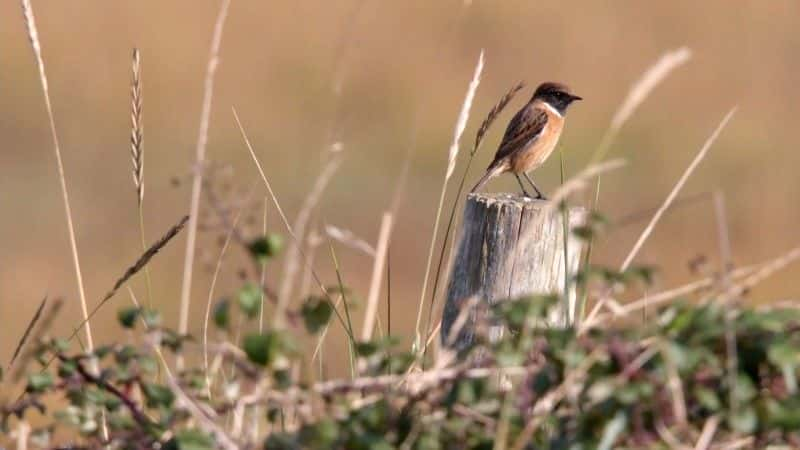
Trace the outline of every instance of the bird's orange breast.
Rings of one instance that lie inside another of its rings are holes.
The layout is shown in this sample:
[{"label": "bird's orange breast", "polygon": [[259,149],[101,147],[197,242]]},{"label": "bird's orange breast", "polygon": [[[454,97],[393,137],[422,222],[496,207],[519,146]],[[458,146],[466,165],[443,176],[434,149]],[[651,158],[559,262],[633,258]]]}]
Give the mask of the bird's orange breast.
[{"label": "bird's orange breast", "polygon": [[512,171],[517,174],[528,172],[537,168],[544,163],[554,150],[557,144],[563,129],[564,122],[564,118],[558,114],[546,105],[542,104],[534,105],[534,107],[543,109],[548,116],[548,119],[542,132],[525,148],[515,153],[512,157],[510,163]]}]

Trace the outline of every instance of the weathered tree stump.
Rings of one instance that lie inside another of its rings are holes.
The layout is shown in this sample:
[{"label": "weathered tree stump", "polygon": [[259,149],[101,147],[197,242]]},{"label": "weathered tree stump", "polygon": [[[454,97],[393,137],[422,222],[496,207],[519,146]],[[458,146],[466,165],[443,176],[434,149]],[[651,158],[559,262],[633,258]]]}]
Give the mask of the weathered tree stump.
[{"label": "weathered tree stump", "polygon": [[[443,343],[453,342],[458,349],[472,341],[480,308],[471,308],[463,317],[467,320],[457,329],[458,335],[450,339],[449,334],[467,300],[473,297],[490,305],[502,300],[536,294],[563,293],[565,288],[565,261],[563,213],[557,209],[547,210],[548,202],[506,194],[470,194],[467,199],[459,244],[449,281],[441,328]],[[583,243],[569,232],[567,242],[567,265],[570,276],[577,274]],[[573,288],[568,294],[570,308],[558,310],[550,320],[551,325],[562,326],[573,320],[575,313],[575,292]],[[573,207],[568,209],[569,230],[586,222],[584,208]],[[490,334],[495,336],[502,332],[502,328],[492,327]]]}]

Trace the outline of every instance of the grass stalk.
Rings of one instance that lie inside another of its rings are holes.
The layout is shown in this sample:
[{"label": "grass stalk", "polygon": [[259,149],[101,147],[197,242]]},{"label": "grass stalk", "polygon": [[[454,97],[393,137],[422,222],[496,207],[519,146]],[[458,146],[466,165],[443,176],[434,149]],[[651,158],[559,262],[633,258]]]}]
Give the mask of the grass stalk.
[{"label": "grass stalk", "polygon": [[36,325],[39,321],[46,306],[48,301],[48,296],[45,295],[38,307],[32,318],[29,322],[13,353],[7,367],[7,371],[10,372],[18,356],[20,355],[21,351],[27,342]]},{"label": "grass stalk", "polygon": [[[563,249],[564,269],[563,304],[564,324],[572,327],[575,316],[575,311],[570,297],[570,276],[569,272],[568,245],[570,229],[569,228],[570,213],[567,204],[563,202],[562,207],[562,227]],[[560,182],[562,186],[565,182],[565,167],[564,163],[563,150],[559,149],[560,165]]]},{"label": "grass stalk", "polygon": [[[142,251],[146,251],[147,247],[144,223],[143,200],[144,195],[143,174],[144,170],[143,161],[143,104],[141,70],[141,57],[138,49],[134,47],[132,55],[131,108],[131,132],[130,141],[132,165],[132,172],[134,184],[136,190],[138,223],[141,247]],[[153,300],[151,279],[148,266],[144,270],[147,293],[147,307],[152,307]]]},{"label": "grass stalk", "polygon": [[638,108],[650,95],[657,86],[672,72],[690,60],[692,53],[686,46],[664,53],[653,65],[648,68],[632,86],[623,102],[615,113],[607,130],[590,161],[590,165],[598,163],[605,158],[612,144],[621,128],[633,115]]},{"label": "grass stalk", "polygon": [[438,232],[448,182],[454,170],[459,148],[459,142],[465,128],[474,96],[479,84],[484,62],[484,54],[482,50],[472,79],[469,85],[456,125],[452,142],[449,151],[448,165],[443,180],[438,203],[423,279],[423,285],[418,307],[415,328],[415,352],[422,352],[423,341],[420,331],[420,327],[429,278]]},{"label": "grass stalk", "polygon": [[[226,234],[225,240],[218,256],[209,289],[204,317],[202,335],[202,342],[204,371],[206,378],[207,395],[211,398],[211,380],[209,374],[208,351],[208,331],[214,293],[216,285],[225,255],[232,239],[240,218],[243,211],[243,207],[238,210],[230,228]],[[262,301],[261,308],[263,308],[263,289],[261,289]]]},{"label": "grass stalk", "polygon": [[[476,134],[476,138],[460,180],[450,212],[441,248],[433,285],[426,326],[426,334],[430,336],[432,319],[436,298],[445,260],[444,255],[449,246],[448,269],[452,261],[455,235],[451,234],[455,221],[455,215],[465,186],[466,180],[477,152],[480,148],[488,131],[499,115],[516,95],[524,86],[524,82],[519,82],[507,92],[493,107],[485,118]],[[423,357],[426,353],[427,348],[423,352]]]},{"label": "grass stalk", "polygon": [[[590,165],[602,161],[606,156],[623,125],[630,119],[638,108],[649,96],[653,91],[670,73],[690,60],[692,55],[691,50],[685,46],[665,53],[651,66],[641,76],[632,86],[627,95],[616,111],[607,130],[590,160]],[[594,201],[590,204],[589,211],[595,211],[599,202],[602,177],[597,177],[593,197]],[[589,241],[583,265],[588,276],[594,244],[594,236]],[[588,293],[585,289],[581,296],[578,317],[583,320]]]},{"label": "grass stalk", "polygon": [[70,202],[67,187],[59,140],[56,128],[43,57],[32,5],[30,0],[22,0],[22,7],[27,33],[37,64],[40,82],[42,86],[51,135],[57,162],[58,176],[62,195],[75,274],[78,287],[81,310],[83,320],[86,324],[85,331],[88,351],[92,351],[94,347],[91,327],[88,322],[89,315],[81,268],[77,246]]},{"label": "grass stalk", "polygon": [[[311,190],[306,197],[294,223],[292,228],[297,238],[291,241],[287,255],[281,284],[278,295],[278,307],[279,311],[285,311],[291,299],[292,290],[295,283],[300,265],[300,258],[306,254],[302,251],[303,240],[312,212],[318,203],[327,186],[340,166],[341,160],[341,154],[333,154],[324,168],[317,178]],[[274,318],[274,326],[283,327],[284,314],[276,314]]]},{"label": "grass stalk", "polygon": [[[350,370],[351,370],[351,377],[355,379],[356,372],[355,340],[351,316],[349,309],[348,303],[340,267],[335,251],[332,245],[329,246],[337,278],[338,286],[343,305],[343,308],[345,312],[346,324],[345,328],[347,332],[348,338]],[[337,315],[339,314],[334,304],[333,307]]]},{"label": "grass stalk", "polygon": [[732,108],[726,115],[711,135],[705,142],[701,149],[679,179],[663,203],[656,212],[646,227],[621,265],[620,271],[625,271],[630,265],[644,243],[648,238],[664,213],[670,206],[687,181],[699,164],[705,157],[709,149],[716,140],[721,132],[735,113],[736,108]]},{"label": "grass stalk", "polygon": [[118,278],[112,287],[89,313],[87,318],[80,323],[69,337],[69,340],[73,339],[81,328],[88,324],[90,319],[96,314],[105,303],[109,301],[128,280],[143,269],[158,252],[184,228],[189,218],[185,215],[178,223],[173,226],[157,241],[153,244],[144,252],[140,256],[134,264],[128,267],[121,277]]},{"label": "grass stalk", "polygon": [[[265,294],[264,291],[266,284],[266,271],[267,261],[263,260],[260,265],[260,272],[259,283],[261,294],[261,307],[259,313],[259,333],[263,333],[264,325]],[[262,236],[267,236],[267,220],[268,200],[265,196],[264,201],[263,213],[262,230]]]},{"label": "grass stalk", "polygon": [[368,297],[367,304],[361,338],[364,342],[371,339],[378,314],[378,306],[384,268],[386,261],[387,251],[391,236],[393,221],[392,213],[386,212],[383,215],[376,249]]},{"label": "grass stalk", "polygon": [[[185,253],[180,302],[179,325],[178,332],[185,335],[188,331],[188,327],[193,269],[202,185],[209,126],[215,76],[219,61],[219,54],[224,26],[231,0],[222,0],[213,31],[209,56],[204,83],[204,89],[194,165],[190,206],[190,210]],[[176,361],[179,368],[183,366],[183,359],[179,356]]]},{"label": "grass stalk", "polygon": [[[310,264],[307,256],[299,242],[298,236],[294,231],[285,214],[266,176],[262,166],[257,157],[254,149],[246,133],[237,113],[235,108],[232,108],[232,113],[245,145],[274,204],[283,224],[292,240],[298,243],[298,250],[301,256],[308,266],[314,280],[327,301],[333,306],[333,302],[328,292],[317,273]],[[285,315],[287,304],[282,304],[279,300],[275,314],[281,316]],[[353,339],[352,330],[345,326],[345,329],[348,333],[351,339]],[[334,306],[334,311],[337,315],[344,326],[345,325]],[[279,322],[276,324],[281,324],[284,322]]]}]

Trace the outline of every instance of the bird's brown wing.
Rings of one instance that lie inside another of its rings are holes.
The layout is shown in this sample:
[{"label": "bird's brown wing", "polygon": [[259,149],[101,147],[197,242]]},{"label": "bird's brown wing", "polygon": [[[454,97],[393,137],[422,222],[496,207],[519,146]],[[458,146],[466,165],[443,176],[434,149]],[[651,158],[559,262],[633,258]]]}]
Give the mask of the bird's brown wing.
[{"label": "bird's brown wing", "polygon": [[507,128],[490,167],[493,166],[514,153],[527,147],[534,143],[536,139],[540,136],[546,125],[548,120],[548,114],[543,110],[526,106],[517,113],[512,119]]}]

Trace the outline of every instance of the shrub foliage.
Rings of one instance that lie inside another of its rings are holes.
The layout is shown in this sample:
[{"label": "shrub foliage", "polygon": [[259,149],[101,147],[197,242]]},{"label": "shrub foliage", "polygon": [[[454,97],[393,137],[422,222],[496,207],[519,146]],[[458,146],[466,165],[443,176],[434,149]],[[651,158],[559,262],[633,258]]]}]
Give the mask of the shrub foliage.
[{"label": "shrub foliage", "polygon": [[[503,302],[488,309],[486,323],[504,323],[508,332],[491,342],[480,325],[472,343],[457,353],[443,350],[427,361],[398,347],[397,340],[386,336],[352,344],[354,366],[351,378],[320,380],[308,352],[301,351],[298,338],[324,331],[335,310],[326,298],[310,297],[298,312],[302,318],[286,329],[257,330],[250,283],[239,294],[239,302],[220,301],[213,312],[214,338],[207,345],[208,363],[202,361],[203,346],[191,336],[181,336],[163,325],[157,312],[138,307],[119,310],[118,323],[132,334],[128,342],[102,346],[88,354],[64,339],[44,337],[29,353],[24,391],[2,405],[2,430],[15,432],[38,412],[45,418],[29,432],[33,443],[46,447],[57,441],[74,441],[74,448],[124,448],[209,449],[213,448],[320,449],[364,449],[513,448],[552,449],[669,448],[679,445],[692,446],[703,439],[734,446],[762,448],[772,444],[800,445],[800,398],[797,377],[800,360],[800,312],[793,309],[754,310],[710,301],[699,305],[675,302],[645,322],[638,320],[611,327],[554,328],[543,325],[558,297],[530,297]],[[179,352],[189,363],[180,371],[170,362]],[[238,340],[232,326],[236,317],[244,331]]]}]

